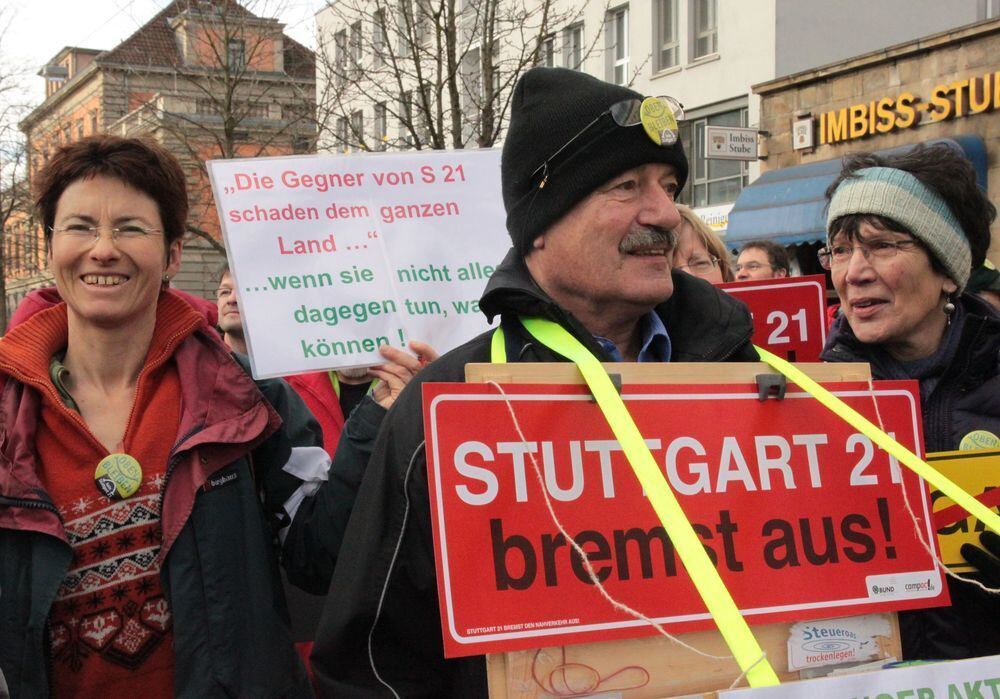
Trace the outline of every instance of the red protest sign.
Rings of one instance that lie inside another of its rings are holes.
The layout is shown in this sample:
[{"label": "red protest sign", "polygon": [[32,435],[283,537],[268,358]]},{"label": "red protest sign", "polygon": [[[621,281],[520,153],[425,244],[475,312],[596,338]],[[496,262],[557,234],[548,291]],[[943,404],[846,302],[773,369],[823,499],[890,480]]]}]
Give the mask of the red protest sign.
[{"label": "red protest sign", "polygon": [[823,275],[807,276],[726,283],[717,286],[746,303],[753,317],[755,329],[752,339],[753,343],[789,361],[806,362],[817,362],[826,340],[827,332],[825,279]]},{"label": "red protest sign", "polygon": [[[612,596],[676,632],[711,628],[713,623],[596,404],[580,386],[505,386],[505,390],[524,437],[519,436],[504,396],[492,385],[426,384],[424,390],[429,484],[445,654],[455,656],[655,634],[648,624],[616,610],[600,594],[549,512],[540,483],[544,479],[554,512],[568,534],[586,551],[596,573]],[[918,539],[904,501],[904,487],[924,539],[934,546],[929,494],[921,481],[804,393],[791,386],[784,400],[760,401],[750,386],[628,385],[622,397],[737,604],[752,623],[770,623],[948,604],[942,576]],[[885,428],[911,450],[922,444],[915,382],[885,382],[874,393]],[[872,393],[861,384],[831,384],[833,391],[853,408],[875,420]]]}]

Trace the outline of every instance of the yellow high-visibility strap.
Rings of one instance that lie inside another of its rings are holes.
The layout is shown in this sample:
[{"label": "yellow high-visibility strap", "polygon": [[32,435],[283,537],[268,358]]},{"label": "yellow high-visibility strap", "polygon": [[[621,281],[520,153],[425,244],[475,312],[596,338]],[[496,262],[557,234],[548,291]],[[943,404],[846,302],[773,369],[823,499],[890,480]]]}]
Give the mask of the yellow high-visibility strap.
[{"label": "yellow high-visibility strap", "polygon": [[494,332],[491,339],[491,363],[507,363],[505,344],[505,338],[502,326],[498,326]]},{"label": "yellow high-visibility strap", "polygon": [[[582,373],[607,422],[621,446],[633,470],[699,593],[740,668],[746,675],[751,688],[780,684],[778,678],[707,554],[705,549],[675,497],[627,409],[603,366],[582,344],[560,325],[542,318],[521,318],[521,323],[529,333],[546,346],[574,362]],[[491,354],[495,362],[499,358],[506,359],[502,330],[498,328],[492,337]]]},{"label": "yellow high-visibility strap", "polygon": [[835,414],[867,437],[878,446],[943,493],[995,532],[1000,534],[1000,516],[945,476],[922,460],[845,403],[792,364],[760,347],[755,347],[761,359],[808,393]]}]

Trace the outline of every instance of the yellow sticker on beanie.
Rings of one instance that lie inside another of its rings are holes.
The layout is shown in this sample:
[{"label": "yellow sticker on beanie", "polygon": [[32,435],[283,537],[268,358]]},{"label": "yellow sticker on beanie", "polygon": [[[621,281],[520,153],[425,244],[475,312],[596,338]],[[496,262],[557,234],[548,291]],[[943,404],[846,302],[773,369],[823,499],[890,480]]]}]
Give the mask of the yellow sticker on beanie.
[{"label": "yellow sticker on beanie", "polygon": [[674,144],[678,137],[678,124],[673,112],[664,101],[656,97],[648,97],[643,100],[640,109],[640,117],[643,128],[652,141],[658,145],[667,146]]},{"label": "yellow sticker on beanie", "polygon": [[963,451],[967,451],[1000,447],[1000,437],[986,430],[975,430],[965,435],[960,442],[959,449]]}]

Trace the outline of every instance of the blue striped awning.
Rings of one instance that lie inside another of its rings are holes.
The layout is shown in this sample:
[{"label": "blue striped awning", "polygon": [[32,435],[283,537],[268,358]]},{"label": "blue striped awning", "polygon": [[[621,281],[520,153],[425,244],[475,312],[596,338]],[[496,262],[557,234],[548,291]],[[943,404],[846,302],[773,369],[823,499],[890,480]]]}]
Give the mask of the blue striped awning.
[{"label": "blue striped awning", "polygon": [[[785,245],[816,241],[825,239],[826,208],[825,191],[841,171],[841,159],[837,158],[765,172],[741,192],[730,213],[725,240],[727,248],[739,248],[743,242],[758,239],[770,239]],[[986,191],[987,176],[985,143],[978,135],[968,135],[947,139],[936,139],[930,143],[944,142],[962,151],[973,164],[979,185]],[[882,155],[904,152],[912,145],[877,152]]]}]

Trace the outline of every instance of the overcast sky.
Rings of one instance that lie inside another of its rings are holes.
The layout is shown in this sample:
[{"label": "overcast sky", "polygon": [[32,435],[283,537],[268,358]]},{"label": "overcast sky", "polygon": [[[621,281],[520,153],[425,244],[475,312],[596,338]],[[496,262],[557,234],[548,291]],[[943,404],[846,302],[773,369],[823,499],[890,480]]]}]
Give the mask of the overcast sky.
[{"label": "overcast sky", "polygon": [[[6,63],[23,67],[27,70],[26,82],[32,102],[40,102],[44,95],[43,79],[35,73],[65,45],[105,50],[113,47],[129,36],[168,4],[170,0],[0,0],[4,19],[10,21],[0,46]],[[315,47],[313,14],[325,4],[323,0],[243,0],[243,4],[260,16],[276,16],[286,24],[285,33],[311,48]]]}]

